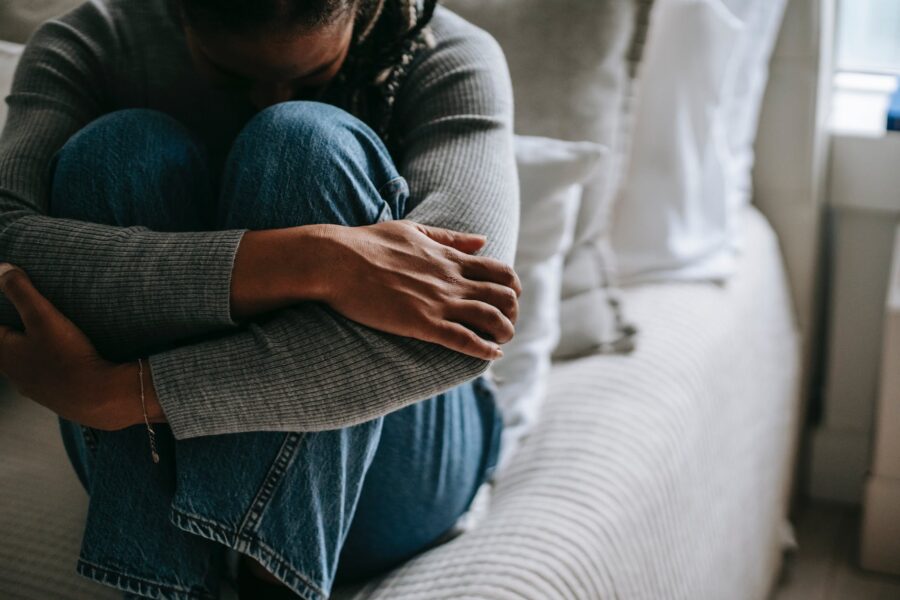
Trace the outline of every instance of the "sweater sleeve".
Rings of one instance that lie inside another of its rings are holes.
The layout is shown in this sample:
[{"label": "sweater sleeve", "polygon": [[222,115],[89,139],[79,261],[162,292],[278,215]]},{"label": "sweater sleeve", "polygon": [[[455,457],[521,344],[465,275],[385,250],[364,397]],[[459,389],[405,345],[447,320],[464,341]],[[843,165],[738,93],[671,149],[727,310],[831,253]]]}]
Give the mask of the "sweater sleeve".
[{"label": "sweater sleeve", "polygon": [[[205,435],[265,430],[313,431],[341,428],[376,418],[472,379],[482,373],[490,363],[432,344],[376,331],[349,320],[318,304],[304,304],[272,313],[268,319],[251,322],[241,331],[150,356],[153,380],[163,409],[177,440]],[[405,150],[397,167],[409,182],[414,206],[408,217],[424,223],[488,235],[486,254],[511,263],[518,226],[518,185],[515,168],[512,128],[512,92],[505,60],[496,42],[482,31],[469,27],[462,34],[447,35],[413,67],[395,108]]]},{"label": "sweater sleeve", "polygon": [[[41,27],[29,41],[17,69],[8,103],[8,119],[0,140],[0,258],[24,269],[43,293],[90,337],[102,353],[109,357],[132,355],[164,343],[235,326],[230,315],[230,279],[234,258],[243,230],[188,233],[153,232],[144,227],[117,227],[49,217],[52,157],[74,133],[109,109],[110,68],[103,57],[115,56],[116,39],[98,4],[87,3],[62,20],[51,21]],[[18,316],[6,298],[0,298],[0,323],[20,327]]]}]

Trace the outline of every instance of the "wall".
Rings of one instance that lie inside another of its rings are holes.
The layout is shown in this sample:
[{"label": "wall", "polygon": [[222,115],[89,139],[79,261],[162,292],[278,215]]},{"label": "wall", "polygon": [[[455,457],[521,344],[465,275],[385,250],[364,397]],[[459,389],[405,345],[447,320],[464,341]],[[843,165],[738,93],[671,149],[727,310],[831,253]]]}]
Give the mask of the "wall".
[{"label": "wall", "polygon": [[878,136],[841,134],[832,136],[829,194],[830,245],[831,249],[826,371],[822,417],[812,437],[808,492],[815,498],[855,503],[860,501],[866,472],[869,468],[875,409],[880,371],[885,299],[887,292],[895,228],[900,222],[900,133]]}]

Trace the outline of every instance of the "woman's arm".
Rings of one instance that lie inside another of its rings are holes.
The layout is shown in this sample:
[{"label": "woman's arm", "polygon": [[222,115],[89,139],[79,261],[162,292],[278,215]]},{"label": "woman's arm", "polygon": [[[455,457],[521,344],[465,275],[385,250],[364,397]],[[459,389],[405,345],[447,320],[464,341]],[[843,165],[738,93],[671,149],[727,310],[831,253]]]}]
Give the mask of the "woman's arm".
[{"label": "woman's arm", "polygon": [[[150,356],[154,388],[176,438],[259,430],[320,430],[344,427],[380,416],[479,376],[490,363],[429,343],[376,331],[348,320],[322,305],[309,304],[283,310],[247,325],[245,330]],[[409,215],[411,220],[456,230],[484,234],[489,240],[484,254],[511,263],[518,226],[518,191],[513,149],[511,85],[502,53],[493,38],[453,17],[452,30],[439,36],[438,47],[414,68],[396,107],[406,152],[397,166],[409,182],[416,205]]]},{"label": "woman's arm", "polygon": [[289,300],[301,293],[303,299],[324,303],[343,316],[377,330],[434,343],[489,361],[502,355],[499,345],[512,339],[518,308],[517,297],[521,290],[517,276],[508,265],[494,259],[473,255],[487,243],[483,236],[427,226],[406,219],[357,227],[323,224],[284,229],[248,232],[242,241],[235,263],[232,290],[232,311],[236,315],[255,314],[276,308],[279,297]]},{"label": "woman's arm", "polygon": [[[244,232],[240,230],[188,233],[161,233],[142,227],[115,227],[49,217],[50,167],[53,155],[76,131],[111,108],[107,90],[113,85],[114,73],[106,58],[116,54],[116,41],[113,29],[95,3],[87,3],[60,21],[49,21],[34,34],[22,56],[8,101],[10,111],[0,142],[0,259],[24,268],[39,289],[63,312],[71,318],[108,357],[128,356],[163,343],[236,326],[230,312],[230,290],[233,262]],[[22,326],[10,303],[0,297],[0,324]]]}]

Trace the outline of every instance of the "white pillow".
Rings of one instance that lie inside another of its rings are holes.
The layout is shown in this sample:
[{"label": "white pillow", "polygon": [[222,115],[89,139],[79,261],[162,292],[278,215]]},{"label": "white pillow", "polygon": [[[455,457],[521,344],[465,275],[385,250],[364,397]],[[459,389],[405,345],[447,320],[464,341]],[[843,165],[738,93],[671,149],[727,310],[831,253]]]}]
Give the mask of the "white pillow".
[{"label": "white pillow", "polygon": [[521,438],[537,420],[551,364],[551,354],[559,339],[560,297],[564,256],[572,245],[582,192],[581,184],[600,168],[607,153],[604,147],[590,142],[569,142],[545,138],[516,136],[516,152],[521,194],[521,219],[515,266],[523,286],[515,338],[504,346],[504,357],[493,363],[489,373],[497,386],[497,398],[505,423],[498,469],[502,469],[515,451]]},{"label": "white pillow", "polygon": [[732,257],[726,252],[729,229],[727,204],[729,185],[728,141],[724,112],[725,92],[742,28],[741,22],[718,0],[658,0],[650,28],[630,159],[615,207],[612,240],[622,283],[658,279],[723,278],[730,272]]},{"label": "white pillow", "polygon": [[24,46],[17,44],[0,41],[0,132],[2,132],[7,112],[6,97],[9,95],[16,66]]},{"label": "white pillow", "polygon": [[[752,198],[752,171],[755,159],[754,148],[759,122],[760,113],[769,75],[769,62],[776,44],[788,0],[724,0],[727,6],[744,24],[737,51],[737,59],[729,86],[726,90],[724,119],[729,125],[728,141],[731,158],[731,172],[730,209],[732,215],[741,215]],[[735,227],[731,236],[731,243],[736,246],[740,238],[740,228]],[[732,218],[732,224],[740,223],[740,218]]]},{"label": "white pillow", "polygon": [[615,205],[612,240],[622,283],[667,280],[724,280],[733,273],[740,217],[751,196],[751,171],[759,111],[767,80],[767,67],[784,11],[785,0],[658,0],[652,19],[637,110],[637,121],[629,165]]}]

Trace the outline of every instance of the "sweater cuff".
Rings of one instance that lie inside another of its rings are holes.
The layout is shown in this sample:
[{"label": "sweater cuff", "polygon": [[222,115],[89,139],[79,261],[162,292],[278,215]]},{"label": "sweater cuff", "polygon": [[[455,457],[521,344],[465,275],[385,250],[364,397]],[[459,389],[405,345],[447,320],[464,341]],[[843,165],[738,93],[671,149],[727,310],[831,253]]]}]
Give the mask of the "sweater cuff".
[{"label": "sweater cuff", "polygon": [[179,357],[179,353],[171,351],[150,355],[148,359],[151,379],[158,399],[175,440],[182,440],[207,434],[203,429],[200,416],[204,413],[204,399],[196,395],[196,390],[188,389],[190,385],[185,385],[178,373],[190,372],[190,367],[181,363],[183,359],[190,359],[186,356]]},{"label": "sweater cuff", "polygon": [[185,248],[172,248],[171,256],[191,257],[191,265],[186,270],[182,264],[172,271],[174,276],[185,279],[176,285],[164,285],[171,290],[177,290],[191,300],[191,305],[183,305],[181,309],[187,312],[182,317],[186,323],[204,323],[230,327],[237,325],[231,314],[231,285],[236,255],[245,229],[237,229],[193,234],[190,238],[176,238],[176,244],[184,244]]}]

